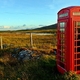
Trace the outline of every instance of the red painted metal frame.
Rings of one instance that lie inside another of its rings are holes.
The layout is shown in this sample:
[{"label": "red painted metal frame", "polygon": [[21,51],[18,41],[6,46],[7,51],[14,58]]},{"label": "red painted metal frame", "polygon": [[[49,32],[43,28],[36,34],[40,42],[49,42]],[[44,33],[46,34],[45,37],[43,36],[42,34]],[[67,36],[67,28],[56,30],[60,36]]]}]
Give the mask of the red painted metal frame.
[{"label": "red painted metal frame", "polygon": [[[71,6],[73,7],[69,7],[61,9],[58,13],[58,18],[57,22],[58,20],[57,29],[57,54],[56,59],[57,63],[57,67],[60,73],[63,73],[67,71],[75,71],[76,73],[80,73],[80,70],[76,70],[76,72],[74,66],[75,68],[75,56],[74,53],[75,55],[74,48],[75,47],[74,40],[74,36],[75,32],[74,34],[75,30],[74,32],[75,28],[74,30],[75,26],[74,22],[76,21],[80,21],[80,15],[79,14],[77,15],[73,15],[74,12],[80,12],[80,6]],[[60,65],[60,61],[59,56],[60,58],[59,54],[60,56],[59,49],[60,51],[59,45],[60,47],[60,40],[59,42],[60,38],[60,34],[61,36],[60,29],[60,25],[59,27],[60,22],[65,22],[66,23],[65,28],[65,33],[64,31],[65,39],[65,44],[64,42],[65,50],[65,55],[64,59],[65,57],[65,62],[63,62],[65,65],[65,67],[63,67]]]}]

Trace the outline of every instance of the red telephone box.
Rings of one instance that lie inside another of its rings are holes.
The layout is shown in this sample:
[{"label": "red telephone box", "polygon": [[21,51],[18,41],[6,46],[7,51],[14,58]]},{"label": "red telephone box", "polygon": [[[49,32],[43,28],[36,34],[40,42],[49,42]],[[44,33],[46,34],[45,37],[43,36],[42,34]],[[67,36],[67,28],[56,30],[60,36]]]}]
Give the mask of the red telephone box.
[{"label": "red telephone box", "polygon": [[59,71],[59,72],[63,73],[67,71],[74,71],[79,74],[80,72],[80,6],[71,6],[73,7],[69,7],[61,9],[58,13],[58,19],[57,34],[57,67]]}]

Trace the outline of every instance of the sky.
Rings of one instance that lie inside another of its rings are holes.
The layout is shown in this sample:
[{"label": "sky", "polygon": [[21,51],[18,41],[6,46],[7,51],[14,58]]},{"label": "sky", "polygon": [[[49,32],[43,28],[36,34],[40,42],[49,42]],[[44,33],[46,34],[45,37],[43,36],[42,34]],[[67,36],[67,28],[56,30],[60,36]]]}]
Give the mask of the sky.
[{"label": "sky", "polygon": [[60,9],[70,6],[79,6],[80,4],[80,0],[0,0],[0,30],[10,30],[27,29],[36,28],[44,26],[51,25],[57,23],[57,14]]}]

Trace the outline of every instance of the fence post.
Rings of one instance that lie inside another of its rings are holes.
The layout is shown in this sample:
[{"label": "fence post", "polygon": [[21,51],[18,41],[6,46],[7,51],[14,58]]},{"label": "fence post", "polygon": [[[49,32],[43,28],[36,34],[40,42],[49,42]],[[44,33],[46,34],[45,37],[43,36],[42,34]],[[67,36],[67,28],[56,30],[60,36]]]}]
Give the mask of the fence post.
[{"label": "fence post", "polygon": [[1,49],[3,49],[2,37],[1,35]]},{"label": "fence post", "polygon": [[33,44],[32,33],[30,33],[30,43],[31,49],[33,46]]}]

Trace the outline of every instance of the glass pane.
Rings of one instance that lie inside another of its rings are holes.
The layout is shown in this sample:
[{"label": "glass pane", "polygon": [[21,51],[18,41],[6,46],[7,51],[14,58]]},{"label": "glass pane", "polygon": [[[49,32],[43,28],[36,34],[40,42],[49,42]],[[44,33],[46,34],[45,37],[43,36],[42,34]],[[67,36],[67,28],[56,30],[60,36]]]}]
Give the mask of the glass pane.
[{"label": "glass pane", "polygon": [[65,54],[64,52],[60,54],[62,55],[60,56],[63,56],[64,58]]},{"label": "glass pane", "polygon": [[61,61],[64,62],[65,62],[65,59],[61,57]]},{"label": "glass pane", "polygon": [[64,64],[60,62],[60,64],[59,62],[60,66],[64,68],[66,66]]},{"label": "glass pane", "polygon": [[76,26],[79,27],[80,27],[80,21],[78,22],[76,22]]},{"label": "glass pane", "polygon": [[77,54],[77,58],[80,58],[80,54]]},{"label": "glass pane", "polygon": [[80,40],[80,35],[77,35],[77,40]]},{"label": "glass pane", "polygon": [[80,46],[80,41],[77,41],[77,46]]},{"label": "glass pane", "polygon": [[64,40],[61,40],[61,44],[64,44]]},{"label": "glass pane", "polygon": [[60,27],[64,27],[63,28],[65,27],[65,22],[60,22]]},{"label": "glass pane", "polygon": [[63,32],[61,35],[61,38],[64,38],[65,36],[65,34]]},{"label": "glass pane", "polygon": [[65,31],[65,29],[64,28],[60,28],[60,31]]},{"label": "glass pane", "polygon": [[77,32],[80,33],[80,28],[77,28]]},{"label": "glass pane", "polygon": [[65,31],[65,22],[60,22],[60,31],[63,32]]},{"label": "glass pane", "polygon": [[77,60],[77,64],[80,64],[80,60]]},{"label": "glass pane", "polygon": [[77,50],[77,52],[80,52],[80,47],[78,47]]},{"label": "glass pane", "polygon": [[80,66],[77,66],[77,70],[80,70]]}]

